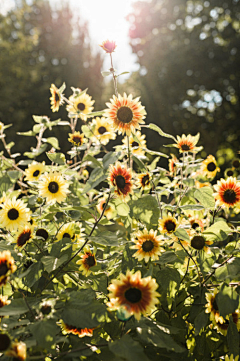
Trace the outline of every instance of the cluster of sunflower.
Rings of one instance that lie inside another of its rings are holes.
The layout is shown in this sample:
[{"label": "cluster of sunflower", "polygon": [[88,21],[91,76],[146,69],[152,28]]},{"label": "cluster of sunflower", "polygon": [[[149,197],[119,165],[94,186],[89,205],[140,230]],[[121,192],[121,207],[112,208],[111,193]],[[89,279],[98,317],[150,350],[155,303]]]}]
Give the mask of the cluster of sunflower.
[{"label": "cluster of sunflower", "polygon": [[[214,156],[210,154],[205,160],[199,157],[202,146],[197,146],[200,135],[184,135],[175,137],[165,133],[154,124],[145,125],[146,111],[139,98],[117,92],[117,76],[112,65],[112,54],[116,47],[115,42],[107,41],[100,46],[110,55],[111,65],[109,74],[113,76],[115,92],[103,111],[94,111],[94,101],[85,89],[72,88],[73,94],[68,98],[64,97],[65,83],[59,88],[51,84],[51,108],[54,113],[65,104],[70,122],[51,121],[43,117],[34,117],[34,132],[25,134],[37,135],[37,147],[31,152],[24,153],[30,157],[17,162],[5,142],[5,126],[1,123],[0,131],[8,156],[1,157],[0,240],[0,352],[3,360],[11,356],[15,360],[36,359],[43,360],[70,358],[76,360],[86,359],[90,361],[121,360],[194,360],[213,359],[238,360],[240,323],[239,316],[239,287],[240,259],[239,244],[240,182],[236,177],[230,176],[214,181],[220,171]],[[56,125],[70,126],[68,138],[73,147],[66,155],[53,148],[45,153],[45,160],[35,160],[47,150],[44,143],[59,144],[51,138],[46,140],[43,136],[45,129]],[[155,135],[173,139],[176,152],[169,157],[168,169],[160,167],[160,159],[168,155],[147,149],[146,135],[141,133],[145,126],[154,131]],[[109,143],[117,138],[117,132],[122,138],[122,144],[110,150]]]}]

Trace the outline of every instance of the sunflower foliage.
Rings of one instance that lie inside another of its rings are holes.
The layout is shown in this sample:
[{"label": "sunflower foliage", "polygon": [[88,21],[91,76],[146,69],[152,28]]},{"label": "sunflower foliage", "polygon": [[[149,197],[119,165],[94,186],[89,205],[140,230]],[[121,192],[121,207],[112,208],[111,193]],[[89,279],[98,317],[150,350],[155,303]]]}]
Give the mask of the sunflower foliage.
[{"label": "sunflower foliage", "polygon": [[[33,129],[19,136],[36,138],[36,146],[27,150],[23,155],[12,153],[12,143],[7,142],[7,126],[0,124],[0,137],[6,151],[1,153],[0,188],[0,356],[1,360],[69,360],[109,361],[186,360],[237,360],[239,352],[239,288],[240,262],[239,239],[240,183],[237,177],[239,164],[235,159],[235,175],[214,181],[220,171],[213,154],[202,160],[198,155],[200,134],[172,136],[152,123],[146,125],[147,113],[138,96],[117,93],[117,71],[113,68],[112,55],[116,47],[114,42],[106,41],[100,46],[110,55],[111,67],[105,74],[113,76],[115,94],[106,103],[106,109],[100,111],[94,110],[94,102],[86,89],[74,88],[69,99],[64,97],[65,84],[60,88],[50,85],[52,113],[65,106],[68,120],[51,120],[45,116],[33,116]],[[152,137],[163,137],[171,141],[171,155],[149,150],[143,131],[145,126],[152,131]],[[54,135],[54,127],[63,127],[62,137],[67,137],[72,149],[65,154],[61,152],[59,141]],[[111,141],[116,139],[117,133],[123,136],[117,145],[111,148]],[[168,165],[166,169],[159,165],[162,158],[168,158]],[[45,137],[45,130],[52,132],[50,137]],[[44,155],[46,160],[38,161]]]}]

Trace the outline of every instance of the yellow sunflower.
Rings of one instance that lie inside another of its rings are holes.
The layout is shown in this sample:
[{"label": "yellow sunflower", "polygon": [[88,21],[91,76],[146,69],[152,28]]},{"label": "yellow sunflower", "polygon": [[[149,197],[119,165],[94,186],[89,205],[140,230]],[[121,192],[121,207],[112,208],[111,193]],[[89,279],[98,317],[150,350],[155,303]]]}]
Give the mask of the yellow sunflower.
[{"label": "yellow sunflower", "polygon": [[38,185],[39,191],[39,195],[46,198],[47,202],[52,203],[58,202],[59,203],[63,202],[66,198],[69,191],[68,188],[68,184],[61,174],[57,172],[51,172],[51,173],[43,175],[40,180]]},{"label": "yellow sunflower", "polygon": [[155,309],[155,305],[160,301],[156,298],[160,295],[156,291],[158,285],[155,280],[150,276],[142,279],[140,270],[133,274],[128,270],[126,275],[120,273],[120,280],[114,279],[112,281],[108,288],[110,292],[108,296],[110,300],[107,304],[110,309],[116,310],[125,305],[129,306],[130,312],[137,320],[140,320],[141,314],[146,315],[150,314]]},{"label": "yellow sunflower", "polygon": [[2,208],[4,203],[8,198],[5,192],[4,191],[1,198],[0,196],[0,208]]},{"label": "yellow sunflower", "polygon": [[[140,142],[142,144],[140,144],[133,138],[132,133],[129,137],[129,143],[132,155],[144,156],[145,155],[145,151],[142,149],[147,147],[146,146],[145,134],[141,134],[141,132],[140,131],[136,131],[136,136]],[[124,137],[122,141],[125,146],[128,147],[128,141],[127,137],[128,136]]]},{"label": "yellow sunflower", "polygon": [[16,271],[17,267],[15,266],[13,257],[11,255],[10,251],[2,251],[4,252],[0,252],[0,286],[5,284],[7,282],[8,276]]},{"label": "yellow sunflower", "polygon": [[213,178],[215,177],[217,172],[220,172],[220,168],[218,166],[217,168],[217,163],[215,157],[211,155],[209,155],[202,163],[201,168],[202,172],[208,177],[206,178]]},{"label": "yellow sunflower", "polygon": [[203,250],[207,253],[211,253],[210,248],[207,246],[210,245],[214,242],[211,241],[207,241],[202,235],[196,234],[198,235],[193,236],[193,239],[192,237],[190,242],[191,246],[191,247],[197,250]]},{"label": "yellow sunflower", "polygon": [[224,318],[221,316],[220,315],[218,306],[216,301],[216,297],[218,293],[217,288],[216,290],[215,288],[213,293],[206,293],[206,295],[205,296],[208,303],[205,305],[206,309],[205,311],[206,313],[210,313],[210,317],[209,317],[211,321],[218,322],[222,324],[224,323]]},{"label": "yellow sunflower", "polygon": [[224,172],[224,176],[225,178],[232,177],[237,177],[238,173],[236,170],[237,169],[231,168],[226,168]]},{"label": "yellow sunflower", "polygon": [[177,136],[177,144],[174,144],[175,147],[179,148],[179,153],[188,152],[196,153],[202,149],[202,147],[195,147],[199,139],[200,135],[199,133],[195,136],[193,136],[189,134],[187,136],[184,134],[180,137],[181,136]]},{"label": "yellow sunflower", "polygon": [[204,225],[203,220],[193,216],[194,217],[190,217],[189,220],[191,227],[194,230],[199,230],[203,231],[204,229]]},{"label": "yellow sunflower", "polygon": [[198,188],[208,187],[211,186],[211,183],[207,182],[200,182],[196,180],[195,181],[195,186]]},{"label": "yellow sunflower", "polygon": [[130,135],[133,130],[134,132],[136,128],[140,130],[140,123],[145,123],[143,120],[146,114],[145,108],[143,107],[139,101],[139,97],[134,99],[133,98],[131,93],[128,97],[125,92],[123,96],[119,94],[117,98],[114,94],[112,99],[110,99],[110,103],[106,103],[109,109],[106,109],[104,115],[109,121],[113,123],[114,129],[118,130],[119,135],[120,133]]},{"label": "yellow sunflower", "polygon": [[52,96],[50,97],[51,105],[52,112],[56,112],[58,111],[60,106],[64,103],[63,95],[62,93],[65,87],[66,86],[62,86],[59,90],[54,84],[51,84],[50,91]]},{"label": "yellow sunflower", "polygon": [[160,232],[164,233],[168,235],[172,235],[173,232],[175,232],[179,224],[179,223],[176,218],[172,217],[172,216],[169,212],[168,216],[166,216],[159,220],[158,225],[159,223],[159,228]]},{"label": "yellow sunflower", "polygon": [[[229,315],[227,315],[223,323],[219,322],[213,322],[213,326],[217,331],[218,332],[225,336],[227,335],[227,332],[229,324]],[[240,323],[239,314],[239,310],[237,310],[231,314],[232,316],[233,321],[237,327],[238,331],[240,331]]]},{"label": "yellow sunflower", "polygon": [[152,178],[149,172],[145,172],[147,173],[144,173],[137,175],[137,179],[136,186],[141,187],[143,189],[147,189],[151,188],[151,178]]},{"label": "yellow sunflower", "polygon": [[239,356],[238,354],[235,358],[233,354],[231,354],[230,357],[230,359],[228,355],[226,355],[224,361],[238,361],[239,360]]},{"label": "yellow sunflower", "polygon": [[5,354],[10,357],[13,357],[15,361],[16,360],[22,361],[26,360],[27,356],[27,352],[26,354],[27,349],[26,345],[24,342],[20,342],[14,341],[16,342],[12,342],[10,347]]},{"label": "yellow sunflower", "polygon": [[80,264],[82,266],[78,269],[82,271],[83,275],[84,275],[88,276],[91,272],[90,268],[96,265],[97,263],[94,252],[92,253],[89,246],[85,246],[87,247],[84,247],[84,254],[82,255],[81,256],[82,259],[77,261],[76,264]]},{"label": "yellow sunflower", "polygon": [[28,165],[28,167],[25,171],[25,179],[28,181],[34,181],[38,180],[42,173],[43,174],[45,170],[45,162],[39,163],[35,161],[32,162],[32,163]]},{"label": "yellow sunflower", "polygon": [[157,236],[157,232],[152,229],[149,232],[146,228],[142,231],[138,231],[135,235],[135,236],[132,240],[135,244],[136,245],[129,247],[132,249],[137,249],[137,252],[132,255],[140,261],[144,259],[145,262],[147,262],[151,259],[152,261],[157,260],[159,259],[159,255],[165,250],[161,247],[162,240],[162,236]]},{"label": "yellow sunflower", "polygon": [[234,161],[233,159],[232,166],[235,168],[239,168],[240,166],[240,160],[239,159],[235,159]]},{"label": "yellow sunflower", "polygon": [[98,117],[93,120],[94,130],[94,134],[97,138],[101,144],[105,145],[110,141],[108,140],[113,140],[116,138],[116,134],[114,131],[112,124],[104,117]]},{"label": "yellow sunflower", "polygon": [[87,336],[90,337],[93,335],[93,330],[96,328],[79,328],[72,325],[67,324],[62,320],[60,320],[59,324],[60,324],[62,331],[63,335],[70,334],[70,333],[76,335],[80,338]]},{"label": "yellow sunflower", "polygon": [[75,222],[71,222],[62,226],[59,231],[57,235],[57,241],[59,241],[63,239],[64,238],[68,238],[73,241],[74,241],[76,237],[75,226]]},{"label": "yellow sunflower", "polygon": [[[6,296],[0,295],[0,308],[1,308],[11,303],[11,302],[12,301],[8,300],[8,296]],[[1,319],[1,315],[0,317]]]},{"label": "yellow sunflower", "polygon": [[82,133],[81,135],[79,131],[75,131],[75,132],[71,134],[69,132],[69,136],[68,141],[72,143],[74,145],[78,147],[83,145],[85,143],[86,139],[84,138],[84,134]]},{"label": "yellow sunflower", "polygon": [[236,178],[230,177],[226,180],[222,179],[217,182],[217,185],[214,185],[214,188],[217,192],[213,194],[216,200],[216,203],[221,206],[229,208],[230,207],[232,207],[236,205],[240,202],[240,183]]},{"label": "yellow sunflower", "polygon": [[70,104],[69,104],[65,107],[69,114],[67,115],[71,118],[78,117],[85,121],[87,118],[87,114],[92,112],[94,108],[92,105],[95,103],[95,100],[92,100],[92,97],[90,96],[85,92],[84,92],[79,95],[80,96],[73,95],[69,97]]},{"label": "yellow sunflower", "polygon": [[100,45],[98,46],[103,47],[101,48],[107,52],[105,53],[110,53],[110,54],[115,51],[116,45],[114,41],[105,40],[107,41],[102,41],[104,42]]},{"label": "yellow sunflower", "polygon": [[8,350],[11,344],[11,339],[8,335],[7,333],[4,333],[0,331],[0,353],[4,352]]},{"label": "yellow sunflower", "polygon": [[29,242],[32,238],[33,234],[33,227],[28,225],[25,226],[20,228],[16,236],[16,242],[18,247],[24,247],[28,241]]},{"label": "yellow sunflower", "polygon": [[[104,212],[104,217],[105,215],[107,219],[111,219],[113,215],[115,209],[114,208],[112,204],[108,203],[108,204]],[[103,210],[106,203],[106,201],[108,197],[106,195],[98,200],[99,202],[96,207],[99,213],[100,214],[101,214]]]},{"label": "yellow sunflower", "polygon": [[40,228],[36,230],[36,236],[41,237],[46,241],[48,239],[49,235],[48,231],[47,230],[43,228]]},{"label": "yellow sunflower", "polygon": [[131,170],[126,167],[122,168],[120,162],[117,162],[115,166],[114,165],[110,165],[109,175],[108,180],[115,188],[115,193],[121,197],[126,198],[132,191],[132,187],[133,187]]},{"label": "yellow sunflower", "polygon": [[176,173],[177,167],[176,162],[177,164],[178,160],[177,157],[173,154],[171,154],[171,157],[173,158],[169,159],[169,171],[171,176],[172,176]]},{"label": "yellow sunflower", "polygon": [[1,210],[0,211],[0,222],[1,226],[6,228],[6,229],[10,231],[14,230],[18,230],[20,227],[25,225],[30,219],[30,211],[26,206],[22,200],[20,199],[17,200],[15,196],[11,199],[7,199],[4,203]]}]

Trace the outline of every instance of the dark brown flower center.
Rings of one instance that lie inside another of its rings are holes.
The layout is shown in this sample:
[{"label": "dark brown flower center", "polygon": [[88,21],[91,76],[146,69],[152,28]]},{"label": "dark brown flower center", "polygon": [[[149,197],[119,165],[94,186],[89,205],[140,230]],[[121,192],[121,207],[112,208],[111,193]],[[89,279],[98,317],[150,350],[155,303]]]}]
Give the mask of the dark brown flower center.
[{"label": "dark brown flower center", "polygon": [[1,334],[0,332],[0,352],[6,351],[9,347],[11,343],[11,340],[7,334]]},{"label": "dark brown flower center", "polygon": [[88,256],[85,261],[88,266],[91,267],[95,265],[96,263],[96,261],[94,255],[88,255]]},{"label": "dark brown flower center", "polygon": [[131,122],[133,118],[133,114],[132,110],[128,107],[127,106],[123,106],[119,108],[117,112],[117,117],[119,121],[124,123],[126,124]]},{"label": "dark brown flower center", "polygon": [[184,151],[189,151],[190,150],[190,146],[186,144],[182,144],[184,145],[181,145],[181,149]]},{"label": "dark brown flower center", "polygon": [[239,168],[240,166],[240,161],[236,159],[237,160],[232,161],[234,162],[232,163],[234,168]]},{"label": "dark brown flower center", "polygon": [[215,297],[212,303],[212,306],[213,310],[218,311],[219,310],[216,300],[216,299]]},{"label": "dark brown flower center", "polygon": [[226,203],[234,203],[236,200],[236,192],[232,189],[226,189],[228,190],[224,191],[223,198]]},{"label": "dark brown flower center", "polygon": [[17,240],[17,244],[20,248],[21,247],[25,244],[26,244],[29,239],[30,239],[31,235],[31,230],[25,230],[27,231],[23,231],[19,236]]},{"label": "dark brown flower center", "polygon": [[55,93],[55,102],[59,102],[60,98],[59,94],[56,92]]},{"label": "dark brown flower center", "polygon": [[139,147],[139,142],[138,144],[135,140],[133,143],[132,141],[132,147]]},{"label": "dark brown flower center", "polygon": [[81,103],[77,103],[79,104],[77,106],[78,110],[83,111],[85,108],[85,104]]},{"label": "dark brown flower center", "polygon": [[40,228],[42,229],[38,229],[36,232],[36,235],[41,237],[45,239],[43,240],[47,240],[48,236],[48,232],[44,229]]},{"label": "dark brown flower center", "polygon": [[51,312],[52,308],[50,305],[43,305],[41,308],[41,312],[45,315],[47,315]]},{"label": "dark brown flower center", "polygon": [[195,229],[199,227],[200,226],[199,223],[195,222],[192,224],[192,228]]},{"label": "dark brown flower center", "polygon": [[142,294],[141,290],[138,289],[133,287],[134,288],[128,288],[130,289],[126,290],[125,294],[124,294],[127,301],[132,303],[136,303],[140,301],[142,298]]},{"label": "dark brown flower center", "polygon": [[37,169],[33,174],[34,177],[37,177],[40,173],[39,169],[38,171]]},{"label": "dark brown flower center", "polygon": [[98,133],[100,134],[104,134],[107,130],[104,126],[100,126],[98,129]]},{"label": "dark brown flower center", "polygon": [[141,181],[142,185],[143,186],[149,185],[150,182],[149,175],[145,175],[145,177],[144,175]]},{"label": "dark brown flower center", "polygon": [[216,164],[214,162],[210,162],[207,166],[207,170],[210,172],[213,172],[216,168]]},{"label": "dark brown flower center", "polygon": [[53,181],[51,182],[50,182],[48,186],[48,190],[52,193],[54,193],[54,194],[58,192],[59,188],[59,186],[57,182]]},{"label": "dark brown flower center", "polygon": [[6,275],[6,273],[7,273],[9,268],[8,267],[6,263],[6,260],[4,263],[3,261],[0,265],[0,276]]},{"label": "dark brown flower center", "polygon": [[227,171],[227,176],[233,176],[234,173],[231,169]]},{"label": "dark brown flower center", "polygon": [[165,228],[167,231],[168,232],[174,232],[176,228],[176,226],[175,222],[171,220],[167,220],[165,223]]},{"label": "dark brown flower center", "polygon": [[125,178],[121,175],[117,175],[115,180],[116,182],[117,187],[121,189],[122,189],[124,188],[126,183]]},{"label": "dark brown flower center", "polygon": [[[102,205],[102,209],[104,209],[104,208],[106,204],[106,203],[105,201]],[[110,207],[108,204],[105,210],[105,211],[109,209]]]},{"label": "dark brown flower center", "polygon": [[205,245],[205,238],[201,236],[194,236],[191,241],[191,246],[194,248],[198,250],[202,250]]},{"label": "dark brown flower center", "polygon": [[17,209],[13,208],[9,210],[8,213],[8,218],[11,220],[15,220],[19,217],[19,213]]},{"label": "dark brown flower center", "polygon": [[67,238],[71,239],[71,237],[69,233],[64,233],[62,238]]},{"label": "dark brown flower center", "polygon": [[149,252],[154,248],[154,244],[152,240],[145,240],[147,241],[143,242],[142,247],[143,251],[145,252]]},{"label": "dark brown flower center", "polygon": [[82,138],[78,136],[73,136],[72,140],[75,144],[80,145],[81,145],[82,141]]}]

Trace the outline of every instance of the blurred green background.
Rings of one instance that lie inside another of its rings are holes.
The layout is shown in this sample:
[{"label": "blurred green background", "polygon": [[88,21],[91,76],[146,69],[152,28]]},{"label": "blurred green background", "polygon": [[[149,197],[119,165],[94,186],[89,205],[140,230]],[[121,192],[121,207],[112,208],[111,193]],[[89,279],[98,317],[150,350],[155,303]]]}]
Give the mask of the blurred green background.
[{"label": "blurred green background", "polygon": [[[176,135],[201,133],[199,144],[204,146],[204,151],[200,154],[203,158],[210,154],[217,156],[220,167],[231,167],[232,160],[236,158],[239,150],[240,136],[239,82],[240,78],[240,0],[187,1],[183,0],[152,0],[133,3],[132,13],[128,15],[129,29],[129,41],[139,64],[139,71],[132,73],[128,80],[119,84],[119,92],[133,93],[134,97],[141,95],[141,102],[146,108],[147,114],[146,123],[155,123],[168,133]],[[34,140],[16,135],[16,132],[30,130],[33,124],[32,115],[48,115],[52,120],[60,118],[67,120],[67,113],[63,108],[57,113],[51,113],[49,98],[51,82],[59,86],[65,81],[67,85],[66,96],[72,95],[70,86],[86,88],[95,101],[95,110],[102,110],[113,93],[113,85],[102,77],[103,60],[106,55],[100,47],[98,52],[93,52],[86,21],[79,12],[78,18],[66,1],[61,8],[53,10],[47,0],[33,0],[31,7],[23,0],[16,2],[16,6],[5,15],[0,15],[0,122],[15,125],[7,130],[7,142],[15,141],[14,152],[25,152],[27,143],[34,145]],[[144,130],[147,134],[148,148],[170,152],[170,148],[163,148],[169,141]],[[71,147],[66,138],[70,128],[54,127],[54,133],[59,139],[61,148],[66,151]],[[121,53],[115,51],[114,57],[121,57]]]}]

